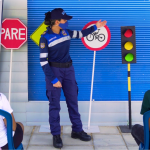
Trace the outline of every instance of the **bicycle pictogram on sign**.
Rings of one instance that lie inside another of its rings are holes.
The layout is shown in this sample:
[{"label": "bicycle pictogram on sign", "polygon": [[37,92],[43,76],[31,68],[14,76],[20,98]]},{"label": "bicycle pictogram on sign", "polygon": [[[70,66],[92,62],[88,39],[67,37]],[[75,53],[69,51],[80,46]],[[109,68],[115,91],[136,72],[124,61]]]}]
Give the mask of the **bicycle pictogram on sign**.
[{"label": "bicycle pictogram on sign", "polygon": [[100,41],[98,42],[103,42],[105,39],[105,35],[100,33],[100,30],[102,29],[98,29],[98,30],[94,32],[91,34],[90,34],[87,36],[86,37],[87,40],[90,41],[96,40],[96,39]]}]

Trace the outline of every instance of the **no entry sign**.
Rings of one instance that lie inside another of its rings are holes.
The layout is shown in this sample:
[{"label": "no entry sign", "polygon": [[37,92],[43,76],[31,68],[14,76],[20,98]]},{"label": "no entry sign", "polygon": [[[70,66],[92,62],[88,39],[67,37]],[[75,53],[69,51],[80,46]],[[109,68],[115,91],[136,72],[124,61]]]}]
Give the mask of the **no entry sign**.
[{"label": "no entry sign", "polygon": [[[94,51],[98,51],[103,49],[108,45],[110,41],[111,35],[109,28],[107,26],[103,26],[105,27],[102,27],[98,29],[94,32],[93,33],[88,35],[89,36],[84,37],[81,39],[85,47],[89,49]],[[97,23],[97,21],[92,21],[85,25],[83,29],[89,28],[90,27]]]},{"label": "no entry sign", "polygon": [[1,41],[2,46],[6,49],[19,49],[27,40],[27,27],[18,19],[13,19],[9,18],[4,20],[3,20],[2,24]]}]

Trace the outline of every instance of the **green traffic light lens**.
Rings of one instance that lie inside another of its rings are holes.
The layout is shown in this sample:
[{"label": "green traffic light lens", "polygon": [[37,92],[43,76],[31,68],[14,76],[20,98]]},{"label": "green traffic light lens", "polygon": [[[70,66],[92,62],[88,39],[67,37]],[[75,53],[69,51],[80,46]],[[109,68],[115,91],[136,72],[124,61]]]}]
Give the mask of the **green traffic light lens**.
[{"label": "green traffic light lens", "polygon": [[134,55],[130,53],[129,53],[125,56],[125,60],[128,62],[129,62],[133,61],[134,57]]}]

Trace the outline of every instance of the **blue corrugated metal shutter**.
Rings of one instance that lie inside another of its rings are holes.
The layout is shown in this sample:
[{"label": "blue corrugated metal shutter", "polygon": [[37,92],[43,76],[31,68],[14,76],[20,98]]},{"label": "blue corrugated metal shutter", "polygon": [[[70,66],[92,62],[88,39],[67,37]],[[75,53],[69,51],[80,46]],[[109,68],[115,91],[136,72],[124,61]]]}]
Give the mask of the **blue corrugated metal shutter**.
[{"label": "blue corrugated metal shutter", "polygon": [[[98,51],[96,55],[96,63],[94,85],[94,89],[93,98],[97,101],[120,101],[128,100],[127,83],[127,65],[121,63],[121,45],[120,26],[125,26],[136,25],[137,58],[137,64],[131,64],[132,100],[142,100],[144,92],[149,89],[150,85],[150,16],[150,4],[149,0],[138,0],[134,1],[128,0],[117,0],[113,1],[109,0],[28,0],[28,36],[30,36],[35,30],[43,21],[45,12],[50,11],[55,8],[63,8],[66,12],[68,14],[73,16],[73,19],[69,23],[69,29],[76,30],[81,30],[85,24],[93,20],[106,19],[111,32],[111,41],[108,47],[101,51]],[[76,39],[71,41],[70,54],[73,60],[75,69],[76,77],[78,83],[79,89],[79,93],[78,100],[83,101],[89,100],[90,96],[91,76],[92,72],[93,52],[85,48],[80,40]],[[28,37],[28,65],[29,69],[28,73],[29,77],[29,100],[38,101],[46,101],[47,99],[45,95],[45,77],[39,62],[39,49],[33,41]],[[65,100],[63,93],[61,99],[61,100]]]}]

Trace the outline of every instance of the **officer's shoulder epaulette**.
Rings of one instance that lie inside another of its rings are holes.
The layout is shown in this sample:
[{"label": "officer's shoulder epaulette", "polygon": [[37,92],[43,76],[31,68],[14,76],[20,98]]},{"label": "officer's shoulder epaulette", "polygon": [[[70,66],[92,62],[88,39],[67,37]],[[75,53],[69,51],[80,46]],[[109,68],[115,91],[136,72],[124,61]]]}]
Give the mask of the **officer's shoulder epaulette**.
[{"label": "officer's shoulder epaulette", "polygon": [[47,31],[44,31],[41,35],[41,37],[44,37],[46,35]]}]

